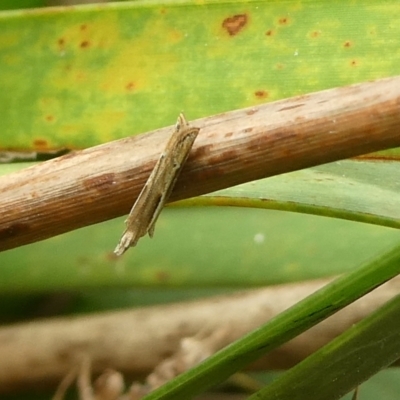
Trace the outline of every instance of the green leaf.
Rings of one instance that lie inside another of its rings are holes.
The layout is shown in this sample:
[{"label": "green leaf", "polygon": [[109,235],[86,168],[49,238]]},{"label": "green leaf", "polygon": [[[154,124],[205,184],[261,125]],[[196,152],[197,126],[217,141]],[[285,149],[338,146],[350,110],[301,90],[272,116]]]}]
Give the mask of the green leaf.
[{"label": "green leaf", "polygon": [[139,1],[58,9],[4,12],[0,13],[0,105],[2,109],[2,132],[0,148],[48,149],[61,147],[80,148],[168,125],[182,109],[190,119],[324,89],[398,74],[400,57],[396,37],[400,37],[400,25],[395,23],[400,11],[396,0],[377,1],[363,0],[349,2],[321,0],[295,1],[238,1],[222,2],[210,0],[205,2],[167,1],[161,4],[153,1]]},{"label": "green leaf", "polygon": [[275,209],[308,213],[382,225],[396,228],[400,228],[400,168],[397,161],[361,161],[344,160],[252,182],[216,192],[203,196],[178,202],[182,205],[219,205]]},{"label": "green leaf", "polygon": [[22,9],[29,8],[42,7],[46,5],[46,1],[44,0],[0,0],[0,10],[7,10]]},{"label": "green leaf", "polygon": [[339,399],[345,394],[381,370],[396,361],[400,358],[400,332],[399,328],[400,310],[400,296],[397,296],[382,307],[297,365],[279,378],[255,394],[250,396],[248,400],[266,400],[281,399],[302,400],[308,397],[311,392],[313,400],[330,400]]}]

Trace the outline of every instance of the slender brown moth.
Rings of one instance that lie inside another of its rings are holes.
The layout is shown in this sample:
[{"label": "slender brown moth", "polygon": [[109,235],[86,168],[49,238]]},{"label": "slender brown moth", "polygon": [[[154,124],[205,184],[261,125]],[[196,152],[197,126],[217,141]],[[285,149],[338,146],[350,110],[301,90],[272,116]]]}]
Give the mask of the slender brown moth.
[{"label": "slender brown moth", "polygon": [[118,256],[123,254],[130,247],[134,247],[140,238],[148,233],[150,237],[153,237],[155,224],[160,213],[170,195],[182,168],[186,161],[195,140],[199,132],[199,128],[190,127],[183,114],[180,114],[174,131],[165,148],[132,208],[126,221],[125,220],[126,228],[114,252]]}]

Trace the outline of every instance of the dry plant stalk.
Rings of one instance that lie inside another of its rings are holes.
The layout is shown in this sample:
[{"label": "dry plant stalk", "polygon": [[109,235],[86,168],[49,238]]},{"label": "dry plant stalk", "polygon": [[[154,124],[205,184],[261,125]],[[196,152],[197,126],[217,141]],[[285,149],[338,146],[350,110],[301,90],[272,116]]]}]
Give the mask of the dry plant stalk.
[{"label": "dry plant stalk", "polygon": [[119,372],[113,369],[107,369],[98,377],[93,386],[91,382],[91,361],[89,357],[83,356],[79,370],[75,367],[63,378],[52,400],[64,400],[66,392],[72,384],[74,379],[77,378],[77,383],[79,396],[79,400],[139,400],[149,393],[180,374],[195,366],[210,356],[223,347],[227,342],[228,332],[228,328],[222,328],[210,334],[203,332],[193,337],[181,339],[178,349],[175,353],[155,367],[154,371],[147,377],[145,383],[134,382],[125,394],[124,380],[123,375]]},{"label": "dry plant stalk", "polygon": [[[78,396],[78,400],[139,400],[158,387],[153,385],[147,381],[147,384],[133,383],[126,391],[125,388],[124,378],[121,373],[112,369],[105,370],[95,381],[92,386],[90,359],[86,356],[81,363],[80,369],[77,372],[75,369],[65,377],[59,386],[52,400],[64,400],[69,389],[73,385],[75,378],[77,382]],[[198,400],[232,400],[236,399],[244,400],[248,396],[236,395],[229,395],[227,397],[220,393],[216,394],[207,393],[195,398]],[[173,370],[168,379],[171,379],[176,376],[178,371]],[[256,382],[258,390],[259,383],[247,377],[247,381],[252,380],[253,387]],[[193,367],[196,364],[192,364],[186,367]]]},{"label": "dry plant stalk", "polygon": [[[400,146],[400,76],[376,81],[318,92],[197,120],[192,123],[201,129],[184,169],[169,200],[174,201],[210,192],[246,182],[388,148]],[[73,152],[61,157],[15,173],[0,177],[1,208],[0,213],[0,251],[30,243],[85,226],[127,214],[142,188],[161,151],[164,142],[172,127],[168,127],[143,135],[122,139],[81,151]]]},{"label": "dry plant stalk", "polygon": [[[0,359],[8,361],[0,364],[0,392],[8,392],[46,385],[55,387],[72,369],[76,368],[83,356],[90,357],[95,375],[110,367],[136,380],[149,374],[149,383],[156,384],[171,375],[171,371],[183,369],[241,337],[325,285],[330,280],[319,280],[253,290],[222,297],[210,298],[188,303],[181,303],[71,318],[62,318],[0,327]],[[400,292],[400,277],[396,277],[346,308],[279,348],[271,352],[254,364],[252,368],[272,370],[289,368],[328,342],[379,307]],[[180,348],[193,349],[182,358]]]}]

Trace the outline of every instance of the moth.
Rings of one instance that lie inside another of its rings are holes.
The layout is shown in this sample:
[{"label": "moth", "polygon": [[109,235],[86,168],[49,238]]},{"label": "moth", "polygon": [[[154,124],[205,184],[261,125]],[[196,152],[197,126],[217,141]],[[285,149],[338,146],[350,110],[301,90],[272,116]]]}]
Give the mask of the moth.
[{"label": "moth", "polygon": [[140,238],[148,233],[150,237],[153,237],[156,222],[162,209],[169,197],[180,173],[187,159],[191,149],[200,129],[189,125],[182,112],[178,118],[174,131],[142,190],[133,206],[125,223],[126,229],[114,251],[117,256],[121,255],[130,247],[134,247]]}]

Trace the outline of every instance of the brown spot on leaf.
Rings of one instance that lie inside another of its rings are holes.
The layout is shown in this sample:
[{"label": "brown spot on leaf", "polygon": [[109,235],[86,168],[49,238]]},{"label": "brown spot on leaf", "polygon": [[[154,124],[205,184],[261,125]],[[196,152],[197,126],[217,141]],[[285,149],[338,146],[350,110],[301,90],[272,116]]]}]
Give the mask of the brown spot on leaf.
[{"label": "brown spot on leaf", "polygon": [[113,173],[106,173],[102,175],[101,175],[91,178],[89,178],[83,181],[83,184],[87,190],[95,190],[99,192],[105,192],[107,191],[114,185],[115,181],[115,174]]},{"label": "brown spot on leaf", "polygon": [[351,66],[354,67],[358,66],[358,64],[357,60],[352,60],[350,63]]},{"label": "brown spot on leaf", "polygon": [[33,141],[33,146],[36,148],[47,148],[48,146],[48,144],[46,140],[44,139],[36,139],[34,140]]},{"label": "brown spot on leaf", "polygon": [[233,132],[229,132],[225,134],[224,137],[227,138],[231,137],[233,134]]},{"label": "brown spot on leaf", "polygon": [[227,30],[228,34],[231,36],[235,36],[237,34],[244,28],[248,21],[248,17],[247,14],[238,14],[231,17],[226,18],[222,23],[222,27]]},{"label": "brown spot on leaf", "polygon": [[157,271],[155,276],[157,281],[160,282],[167,282],[170,278],[170,274],[168,272],[164,271]]},{"label": "brown spot on leaf", "polygon": [[280,63],[279,63],[277,64],[276,65],[276,69],[280,70],[284,69],[284,65]]},{"label": "brown spot on leaf", "polygon": [[81,48],[85,48],[89,47],[90,43],[89,41],[85,40],[81,42],[80,45]]},{"label": "brown spot on leaf", "polygon": [[83,31],[87,29],[87,25],[86,24],[82,24],[80,27],[80,30]]},{"label": "brown spot on leaf", "polygon": [[352,47],[350,46],[352,45],[350,41],[346,41],[343,46],[346,48]]},{"label": "brown spot on leaf", "polygon": [[125,87],[127,89],[125,90],[131,91],[133,90],[135,86],[133,82],[128,82]]},{"label": "brown spot on leaf", "polygon": [[286,25],[290,22],[289,21],[288,17],[281,17],[278,21],[279,24],[282,25]]},{"label": "brown spot on leaf", "polygon": [[268,96],[268,92],[264,90],[259,90],[254,93],[257,98],[262,99],[267,98]]},{"label": "brown spot on leaf", "polygon": [[265,35],[268,36],[273,36],[274,35],[274,31],[273,30],[270,30],[266,31]]},{"label": "brown spot on leaf", "polygon": [[313,31],[310,36],[313,38],[316,38],[320,36],[321,32],[319,31]]},{"label": "brown spot on leaf", "polygon": [[54,116],[52,115],[48,115],[45,117],[46,121],[51,122],[54,120]]},{"label": "brown spot on leaf", "polygon": [[57,42],[60,47],[63,47],[65,44],[65,39],[63,38],[59,38]]}]

